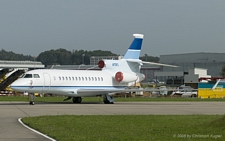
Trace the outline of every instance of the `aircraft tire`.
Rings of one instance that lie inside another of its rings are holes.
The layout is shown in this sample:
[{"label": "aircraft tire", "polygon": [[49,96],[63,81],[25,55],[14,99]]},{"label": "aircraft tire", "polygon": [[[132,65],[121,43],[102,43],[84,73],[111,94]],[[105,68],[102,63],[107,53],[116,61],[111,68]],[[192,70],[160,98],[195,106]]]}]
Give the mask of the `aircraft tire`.
[{"label": "aircraft tire", "polygon": [[82,98],[80,97],[73,97],[72,101],[73,99],[73,103],[81,103],[82,102]]},{"label": "aircraft tire", "polygon": [[104,104],[109,104],[109,101],[104,101]]}]

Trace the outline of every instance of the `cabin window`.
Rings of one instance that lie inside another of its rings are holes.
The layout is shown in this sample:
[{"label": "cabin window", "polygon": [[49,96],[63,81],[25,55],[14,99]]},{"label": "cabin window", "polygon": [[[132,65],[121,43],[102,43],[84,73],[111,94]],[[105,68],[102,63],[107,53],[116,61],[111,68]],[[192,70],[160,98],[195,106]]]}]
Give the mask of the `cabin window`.
[{"label": "cabin window", "polygon": [[62,77],[63,82],[64,81],[64,77]]},{"label": "cabin window", "polygon": [[59,75],[59,80],[61,80],[61,77]]},{"label": "cabin window", "polygon": [[70,82],[71,81],[71,77],[69,77]]},{"label": "cabin window", "polygon": [[75,76],[76,82],[78,80],[77,76],[76,78]]},{"label": "cabin window", "polygon": [[100,81],[100,77],[98,77],[98,81]]},{"label": "cabin window", "polygon": [[35,77],[33,78],[39,78],[41,77],[37,74],[32,75]]},{"label": "cabin window", "polygon": [[89,78],[88,76],[89,80],[90,82],[91,80],[90,76]]},{"label": "cabin window", "polygon": [[101,77],[101,81],[103,81],[103,77]]},{"label": "cabin window", "polygon": [[79,78],[79,82],[81,80],[80,76]]},{"label": "cabin window", "polygon": [[82,77],[82,81],[84,81],[84,77]]},{"label": "cabin window", "polygon": [[87,81],[87,77],[85,77],[86,82]]},{"label": "cabin window", "polygon": [[23,77],[26,78],[32,78],[32,74],[27,74]]},{"label": "cabin window", "polygon": [[72,77],[73,82],[74,81],[74,77]]},{"label": "cabin window", "polygon": [[92,77],[92,81],[94,81],[94,77]]},{"label": "cabin window", "polygon": [[65,76],[66,82],[68,80],[67,76],[66,78]]},{"label": "cabin window", "polygon": [[95,77],[95,81],[97,81],[97,77]]}]

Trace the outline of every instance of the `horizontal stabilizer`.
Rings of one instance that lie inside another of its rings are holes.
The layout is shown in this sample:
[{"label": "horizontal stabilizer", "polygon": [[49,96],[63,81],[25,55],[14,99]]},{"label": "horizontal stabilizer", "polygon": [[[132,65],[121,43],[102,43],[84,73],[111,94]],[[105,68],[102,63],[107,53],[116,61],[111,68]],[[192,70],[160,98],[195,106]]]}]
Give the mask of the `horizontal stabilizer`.
[{"label": "horizontal stabilizer", "polygon": [[161,66],[174,67],[180,67],[178,66],[172,65],[159,63],[152,62],[148,62],[142,61],[143,64],[149,64]]},{"label": "horizontal stabilizer", "polygon": [[178,66],[173,65],[158,63],[152,62],[148,62],[140,60],[129,59],[125,60],[129,62],[134,62],[142,64],[148,64],[161,66],[174,67],[180,67]]}]

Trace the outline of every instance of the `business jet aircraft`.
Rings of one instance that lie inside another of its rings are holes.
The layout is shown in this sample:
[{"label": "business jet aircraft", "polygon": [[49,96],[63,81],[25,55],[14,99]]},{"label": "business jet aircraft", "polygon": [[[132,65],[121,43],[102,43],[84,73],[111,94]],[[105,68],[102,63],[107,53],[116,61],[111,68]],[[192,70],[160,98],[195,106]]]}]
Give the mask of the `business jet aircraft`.
[{"label": "business jet aircraft", "polygon": [[[27,72],[9,86],[15,91],[22,92],[26,91],[31,94],[32,97],[34,97],[34,93],[48,93],[65,96],[69,97],[65,100],[72,98],[74,103],[81,103],[82,99],[81,97],[85,97],[102,96],[105,104],[113,104],[114,102],[110,95],[114,94],[118,92],[139,91],[136,89],[127,89],[128,87],[140,82],[145,79],[145,75],[140,73],[140,68],[143,63],[172,67],[176,67],[176,66],[164,64],[149,62],[145,62],[139,59],[140,55],[141,48],[144,35],[140,34],[132,34],[135,38],[126,53],[122,60],[103,60],[99,61],[98,66],[102,70],[65,70],[43,69],[33,70]],[[31,98],[30,104],[34,105],[34,98]]]}]

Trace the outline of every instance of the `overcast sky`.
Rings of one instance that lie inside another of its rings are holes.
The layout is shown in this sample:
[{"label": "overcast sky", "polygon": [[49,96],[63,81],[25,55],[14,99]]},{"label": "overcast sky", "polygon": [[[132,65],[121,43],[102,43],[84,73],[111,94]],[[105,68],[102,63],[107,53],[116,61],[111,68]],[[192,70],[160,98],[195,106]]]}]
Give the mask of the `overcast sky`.
[{"label": "overcast sky", "polygon": [[70,51],[83,49],[88,51],[95,50],[107,50],[117,54],[124,55],[126,51],[133,39],[132,33],[144,33],[144,38],[142,50],[142,55],[147,54],[150,56],[156,56],[170,54],[204,52],[212,52],[225,53],[225,0],[0,0],[0,48],[17,53],[21,53],[25,55],[38,55],[42,52],[53,49],[63,48]]}]

